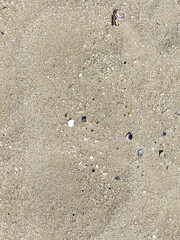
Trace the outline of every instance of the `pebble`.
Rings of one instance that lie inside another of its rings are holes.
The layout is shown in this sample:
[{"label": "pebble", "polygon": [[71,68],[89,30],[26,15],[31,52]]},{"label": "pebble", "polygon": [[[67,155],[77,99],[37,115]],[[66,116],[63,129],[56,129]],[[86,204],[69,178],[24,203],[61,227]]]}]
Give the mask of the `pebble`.
[{"label": "pebble", "polygon": [[163,132],[163,136],[166,136],[166,132]]},{"label": "pebble", "polygon": [[115,178],[116,181],[120,180],[120,178],[121,177],[117,176]]},{"label": "pebble", "polygon": [[74,125],[74,120],[73,119],[69,119],[68,121],[68,125],[69,127],[73,127]]},{"label": "pebble", "polygon": [[126,135],[126,139],[131,140],[132,140],[132,136],[133,137],[131,133],[130,132]]},{"label": "pebble", "polygon": [[86,116],[83,116],[82,118],[82,122],[86,122]]},{"label": "pebble", "polygon": [[138,156],[142,156],[143,155],[143,151],[144,150],[140,149],[138,151]]},{"label": "pebble", "polygon": [[164,157],[165,155],[163,150],[159,150],[159,155],[160,157]]}]

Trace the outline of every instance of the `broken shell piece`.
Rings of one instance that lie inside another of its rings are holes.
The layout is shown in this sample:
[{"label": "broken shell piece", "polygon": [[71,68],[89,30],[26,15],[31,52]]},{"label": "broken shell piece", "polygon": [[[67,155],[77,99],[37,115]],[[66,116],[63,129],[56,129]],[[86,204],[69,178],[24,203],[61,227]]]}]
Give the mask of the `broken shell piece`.
[{"label": "broken shell piece", "polygon": [[73,127],[74,123],[74,120],[73,119],[69,119],[68,121],[68,125],[69,127]]},{"label": "broken shell piece", "polygon": [[116,23],[116,20],[120,20],[121,21],[125,20],[125,18],[126,14],[122,11],[118,9],[117,9],[113,11],[112,21],[112,25],[114,25],[118,26],[120,25]]},{"label": "broken shell piece", "polygon": [[143,151],[144,150],[140,149],[138,151],[138,156],[142,156],[143,155]]},{"label": "broken shell piece", "polygon": [[117,19],[121,20],[125,20],[125,16],[126,14],[122,11],[118,9],[114,10],[113,14]]},{"label": "broken shell piece", "polygon": [[132,134],[130,132],[126,135],[126,139],[131,140],[132,140]]}]

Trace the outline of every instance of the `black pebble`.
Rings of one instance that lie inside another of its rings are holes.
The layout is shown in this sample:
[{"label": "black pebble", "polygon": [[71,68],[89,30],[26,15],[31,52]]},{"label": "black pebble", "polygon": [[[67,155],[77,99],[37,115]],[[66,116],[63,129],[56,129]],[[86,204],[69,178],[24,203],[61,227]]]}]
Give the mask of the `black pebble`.
[{"label": "black pebble", "polygon": [[124,65],[125,64],[128,62],[124,61]]},{"label": "black pebble", "polygon": [[82,122],[86,122],[86,116],[83,116],[82,118]]},{"label": "black pebble", "polygon": [[65,117],[67,117],[67,114],[65,114]]},{"label": "black pebble", "polygon": [[121,177],[117,176],[116,175],[115,180],[119,181],[117,180],[120,180],[120,178]]},{"label": "black pebble", "polygon": [[133,137],[131,133],[130,132],[126,135],[126,139],[132,140],[132,136]]},{"label": "black pebble", "polygon": [[92,169],[92,172],[95,172],[95,169]]}]

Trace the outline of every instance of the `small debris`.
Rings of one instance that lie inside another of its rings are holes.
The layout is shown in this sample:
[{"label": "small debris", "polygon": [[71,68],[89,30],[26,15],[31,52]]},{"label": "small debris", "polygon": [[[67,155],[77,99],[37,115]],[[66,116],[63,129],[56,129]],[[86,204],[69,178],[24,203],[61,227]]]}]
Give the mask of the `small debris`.
[{"label": "small debris", "polygon": [[163,136],[166,136],[166,132],[163,132]]},{"label": "small debris", "polygon": [[119,175],[118,177],[117,175],[115,178],[116,181],[119,181],[120,179]]},{"label": "small debris", "polygon": [[95,172],[95,169],[92,169],[92,172]]},{"label": "small debris", "polygon": [[113,11],[112,20],[112,25],[118,26],[121,24],[117,23],[117,19],[119,21],[124,21],[125,20],[125,16],[126,14],[122,11],[118,9],[117,9]]},{"label": "small debris", "polygon": [[164,156],[164,150],[159,150],[159,156],[162,157]]},{"label": "small debris", "polygon": [[142,156],[143,155],[143,151],[144,150],[140,149],[138,151],[138,156]]},{"label": "small debris", "polygon": [[131,133],[129,131],[126,136],[126,139],[131,140],[132,140],[132,136],[133,137]]},{"label": "small debris", "polygon": [[82,118],[82,122],[86,122],[86,116],[83,116]]},{"label": "small debris", "polygon": [[83,76],[82,75],[82,73],[79,73],[79,77]]},{"label": "small debris", "polygon": [[67,117],[67,114],[65,114],[65,117]]},{"label": "small debris", "polygon": [[74,125],[74,120],[73,119],[69,119],[68,121],[68,125],[69,127],[73,127]]}]

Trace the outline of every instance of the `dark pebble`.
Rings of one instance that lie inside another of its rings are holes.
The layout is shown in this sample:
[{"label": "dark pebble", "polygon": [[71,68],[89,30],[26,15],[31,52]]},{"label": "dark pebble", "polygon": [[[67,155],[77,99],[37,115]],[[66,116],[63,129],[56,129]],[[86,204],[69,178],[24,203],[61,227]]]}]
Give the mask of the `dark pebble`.
[{"label": "dark pebble", "polygon": [[116,181],[120,180],[120,178],[121,177],[117,176],[115,178]]},{"label": "dark pebble", "polygon": [[166,132],[163,132],[163,136],[166,136]]},{"label": "dark pebble", "polygon": [[92,172],[95,172],[95,169],[92,169]]},{"label": "dark pebble", "polygon": [[132,136],[133,137],[131,133],[130,132],[126,135],[126,139],[132,140]]},{"label": "dark pebble", "polygon": [[82,122],[86,122],[86,116],[83,116],[82,118]]},{"label": "dark pebble", "polygon": [[65,114],[65,117],[67,117],[67,114]]}]

